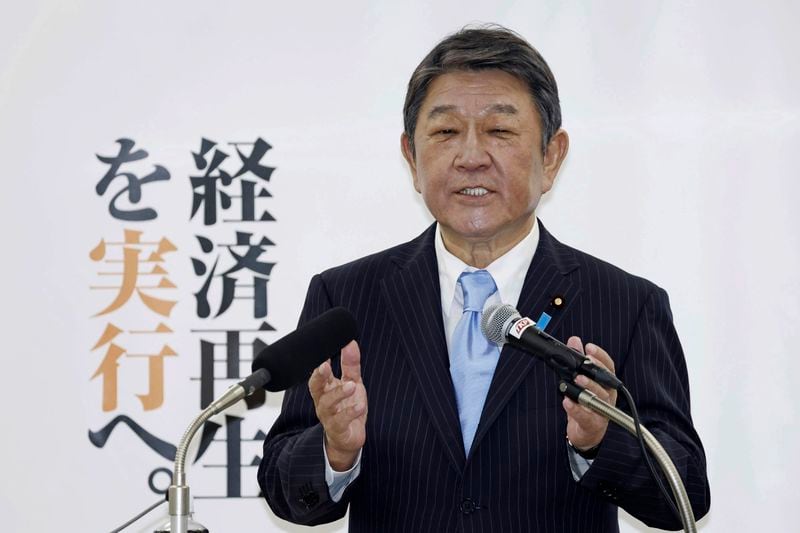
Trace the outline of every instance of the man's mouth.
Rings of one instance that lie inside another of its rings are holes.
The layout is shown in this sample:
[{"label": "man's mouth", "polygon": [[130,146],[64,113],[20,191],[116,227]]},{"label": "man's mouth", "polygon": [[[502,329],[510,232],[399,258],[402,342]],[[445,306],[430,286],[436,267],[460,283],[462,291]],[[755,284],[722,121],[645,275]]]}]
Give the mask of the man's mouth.
[{"label": "man's mouth", "polygon": [[489,193],[489,191],[482,187],[475,187],[473,188],[465,188],[459,191],[458,194],[466,195],[470,196],[477,197],[483,196]]}]

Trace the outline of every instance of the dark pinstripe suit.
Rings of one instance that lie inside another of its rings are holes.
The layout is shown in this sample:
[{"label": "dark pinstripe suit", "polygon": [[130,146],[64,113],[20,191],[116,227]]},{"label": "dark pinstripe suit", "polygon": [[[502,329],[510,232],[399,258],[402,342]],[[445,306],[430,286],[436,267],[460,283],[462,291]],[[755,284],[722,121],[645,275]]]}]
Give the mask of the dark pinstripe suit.
[{"label": "dark pinstripe suit", "polygon": [[[635,440],[611,424],[594,464],[578,484],[572,479],[565,440],[566,415],[560,405],[556,375],[539,360],[508,346],[503,348],[469,457],[465,457],[448,365],[432,227],[413,241],[314,276],[300,321],[306,321],[335,305],[351,309],[361,327],[362,374],[369,398],[369,412],[361,472],[338,504],[330,501],[324,476],[322,434],[306,384],[286,392],[282,412],[266,439],[258,478],[269,505],[278,516],[307,525],[328,522],[341,517],[350,503],[350,531],[617,532],[617,505],[649,524],[664,528],[681,526],[670,515],[642,462]],[[574,335],[604,347],[614,358],[618,374],[630,389],[645,424],[665,446],[682,475],[698,518],[705,514],[710,502],[703,448],[691,422],[686,367],[664,291],[649,282],[557,242],[542,226],[539,246],[527,274],[518,306],[522,315],[537,318],[544,309],[554,316],[547,330],[558,339]],[[559,310],[549,306],[556,294],[566,301]]]}]

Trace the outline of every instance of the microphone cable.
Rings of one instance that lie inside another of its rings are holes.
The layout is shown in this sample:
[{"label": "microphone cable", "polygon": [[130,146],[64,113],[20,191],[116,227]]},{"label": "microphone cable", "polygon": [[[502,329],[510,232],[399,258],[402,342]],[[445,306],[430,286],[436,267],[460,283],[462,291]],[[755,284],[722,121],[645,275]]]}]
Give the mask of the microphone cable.
[{"label": "microphone cable", "polygon": [[631,410],[631,416],[635,425],[637,441],[648,468],[658,487],[661,493],[675,517],[682,523],[682,519],[671,494],[666,489],[660,476],[653,463],[649,452],[647,451],[641,429],[639,415],[634,402],[632,396],[626,387],[623,385],[618,389],[624,396]]},{"label": "microphone cable", "polygon": [[150,512],[167,501],[167,499],[165,498],[158,501],[147,508],[117,528],[113,529],[110,533],[118,533],[126,528]]}]

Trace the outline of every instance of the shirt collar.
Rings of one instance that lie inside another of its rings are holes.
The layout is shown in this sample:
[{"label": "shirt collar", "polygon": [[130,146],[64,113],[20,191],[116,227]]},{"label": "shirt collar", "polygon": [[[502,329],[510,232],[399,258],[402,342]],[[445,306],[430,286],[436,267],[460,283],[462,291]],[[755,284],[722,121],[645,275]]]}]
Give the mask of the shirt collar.
[{"label": "shirt collar", "polygon": [[[538,245],[540,232],[537,219],[528,235],[502,256],[496,259],[485,268],[492,276],[497,286],[501,302],[517,305],[528,269],[530,265]],[[437,259],[442,307],[443,311],[449,309],[456,295],[461,300],[460,291],[456,294],[456,286],[460,274],[465,271],[474,271],[478,269],[468,265],[445,248],[438,223],[437,224],[435,238],[435,250]]]}]

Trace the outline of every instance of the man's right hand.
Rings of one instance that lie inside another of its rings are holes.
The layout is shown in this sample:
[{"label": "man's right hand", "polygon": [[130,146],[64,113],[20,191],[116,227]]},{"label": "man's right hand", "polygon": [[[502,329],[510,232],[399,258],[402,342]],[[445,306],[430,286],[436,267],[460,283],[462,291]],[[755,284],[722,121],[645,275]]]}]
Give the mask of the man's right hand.
[{"label": "man's right hand", "polygon": [[336,471],[346,471],[352,467],[366,438],[367,397],[365,388],[361,378],[360,359],[360,351],[356,341],[352,341],[341,350],[341,358],[342,378],[338,379],[334,377],[329,360],[314,370],[308,383],[310,393],[314,401],[317,416],[324,428],[326,449],[330,465]]}]

